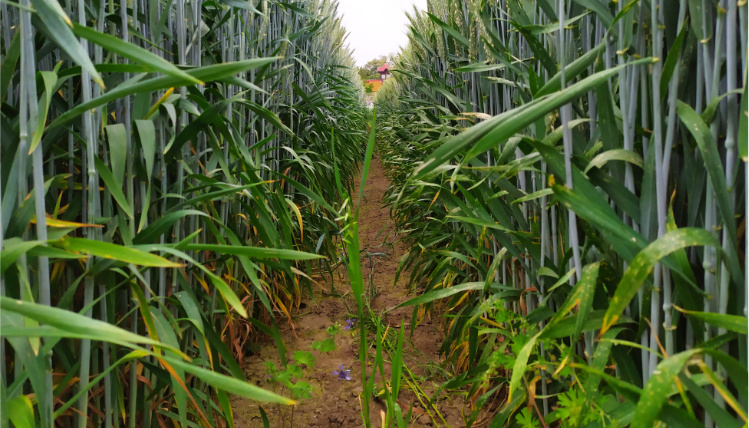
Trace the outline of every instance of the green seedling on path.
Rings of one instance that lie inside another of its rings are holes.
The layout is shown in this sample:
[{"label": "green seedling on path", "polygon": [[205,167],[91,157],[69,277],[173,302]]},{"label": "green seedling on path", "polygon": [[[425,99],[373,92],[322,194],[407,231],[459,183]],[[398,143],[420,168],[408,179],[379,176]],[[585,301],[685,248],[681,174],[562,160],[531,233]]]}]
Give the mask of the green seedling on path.
[{"label": "green seedling on path", "polygon": [[[316,366],[316,359],[310,351],[299,350],[294,352],[293,357],[294,364],[286,364],[284,368],[279,368],[271,360],[264,363],[267,379],[273,386],[274,391],[277,384],[282,386],[282,393],[284,389],[296,400],[307,400],[312,398],[314,388],[307,380],[309,373],[314,371]],[[319,342],[314,342],[310,348],[325,353],[329,353],[336,349],[334,337],[337,333],[339,328],[336,324],[326,330],[332,337]],[[293,406],[289,413],[289,426],[293,428],[295,410]],[[279,416],[283,427],[286,420],[279,406]],[[261,414],[263,420],[267,419],[264,409],[259,407]]]},{"label": "green seedling on path", "polygon": [[[352,207],[352,203],[344,203],[344,212],[340,212],[339,219],[343,224],[344,241],[347,247],[349,278],[352,292],[357,305],[358,320],[363,320],[365,307],[364,294],[364,283],[361,264],[358,228],[358,221],[359,205]],[[366,329],[360,327],[360,348],[359,355],[361,367],[363,391],[361,398],[362,408],[362,417],[366,427],[370,427],[369,410],[369,398],[372,393],[372,387],[367,381],[366,373],[367,363],[367,344]],[[373,153],[376,129],[376,112],[373,111],[369,126],[370,130],[364,159],[358,201],[361,202]],[[339,166],[334,153],[334,167],[337,186],[340,197],[343,201],[351,202],[350,197],[345,191],[339,179]]]},{"label": "green seedling on path", "polygon": [[[404,416],[404,411],[398,402],[398,398],[401,386],[403,370],[402,355],[404,331],[404,325],[401,319],[401,324],[397,334],[397,342],[391,354],[390,352],[391,376],[390,382],[384,382],[382,392],[385,398],[387,410],[384,422],[384,426],[395,426],[399,428],[405,428],[413,413],[411,407]],[[384,381],[385,375],[383,353],[383,332],[378,326],[376,338],[376,349],[373,374],[368,381],[374,383],[374,370],[379,369],[381,377]]]}]

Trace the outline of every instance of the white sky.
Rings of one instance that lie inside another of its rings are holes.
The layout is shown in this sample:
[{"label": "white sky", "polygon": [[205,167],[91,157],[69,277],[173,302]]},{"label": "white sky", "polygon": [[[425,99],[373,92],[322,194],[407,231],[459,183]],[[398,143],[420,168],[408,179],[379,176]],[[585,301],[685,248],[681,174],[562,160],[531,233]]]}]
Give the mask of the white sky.
[{"label": "white sky", "polygon": [[347,42],[353,51],[354,58],[358,66],[363,66],[366,62],[379,56],[397,52],[407,44],[407,18],[404,11],[412,12],[414,4],[421,10],[426,10],[426,0],[339,0],[338,14],[343,16],[342,24],[350,32]]}]

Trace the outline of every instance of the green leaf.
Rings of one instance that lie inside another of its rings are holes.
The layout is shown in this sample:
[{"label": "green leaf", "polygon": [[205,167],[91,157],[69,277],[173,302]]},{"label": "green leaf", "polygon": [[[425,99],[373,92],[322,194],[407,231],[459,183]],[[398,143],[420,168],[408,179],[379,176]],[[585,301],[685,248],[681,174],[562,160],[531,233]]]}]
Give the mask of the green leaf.
[{"label": "green leaf", "polygon": [[205,369],[199,366],[169,357],[165,356],[161,358],[171,365],[195,376],[213,387],[226,391],[239,396],[262,402],[266,402],[277,403],[287,405],[293,405],[297,403],[292,400],[263,389],[245,381],[237,379]]},{"label": "green leaf", "polygon": [[345,193],[341,180],[340,175],[340,171],[337,158],[336,160],[335,145],[335,133],[331,130],[331,151],[332,159],[334,167],[334,175],[336,186],[338,191],[339,197],[343,198]]},{"label": "green leaf", "polygon": [[538,199],[545,196],[552,195],[554,191],[550,188],[546,188],[514,200],[510,203],[514,205]]},{"label": "green leaf", "polygon": [[[45,325],[36,329],[40,332],[49,332],[52,337],[74,337],[85,338],[119,344],[133,348],[135,344],[145,344],[170,349],[180,354],[179,349],[173,349],[167,345],[133,333],[111,324],[87,317],[78,313],[58,308],[14,299],[0,295],[0,309],[27,317]],[[9,327],[4,324],[0,329],[3,335],[9,335]],[[39,334],[34,337],[46,337],[46,334]]]},{"label": "green leaf", "polygon": [[2,58],[3,67],[0,67],[0,101],[4,101],[8,93],[10,84],[20,56],[20,31],[15,31],[13,34],[12,39],[6,53],[5,57]]},{"label": "green leaf", "polygon": [[619,393],[629,400],[636,401],[642,393],[642,390],[637,386],[609,374],[602,370],[589,366],[590,365],[572,362],[570,366],[600,378],[604,380]]},{"label": "green leaf", "polygon": [[[600,43],[598,46],[592,49],[565,67],[564,73],[565,79],[568,82],[582,73],[587,70],[590,65],[593,64],[596,59],[606,46],[606,43]],[[561,90],[561,79],[562,73],[558,72],[543,85],[534,95],[535,98],[539,98],[557,91]]]},{"label": "green leaf", "polygon": [[747,317],[743,316],[705,312],[686,310],[678,307],[674,307],[680,312],[684,313],[690,318],[695,318],[707,323],[723,329],[745,335],[749,334],[749,327],[748,329],[749,320]]},{"label": "green leaf", "polygon": [[460,216],[449,215],[445,218],[458,221],[462,223],[466,223],[476,225],[485,228],[493,229],[502,231],[506,233],[518,234],[522,233],[516,230],[507,228],[503,226],[497,222],[490,221],[472,217]]},{"label": "green leaf", "polygon": [[221,99],[213,103],[185,126],[180,131],[167,145],[164,149],[163,154],[169,153],[173,156],[178,156],[182,147],[189,141],[195,140],[200,133],[206,132],[209,137],[211,136],[207,131],[214,127],[220,126],[225,119],[221,116],[226,110],[227,106],[232,102],[236,102],[242,99],[238,96],[228,99]]},{"label": "green leaf", "polygon": [[671,46],[667,55],[666,61],[664,63],[660,83],[660,94],[664,95],[667,94],[672,77],[681,56],[681,50],[684,39],[689,27],[684,24],[676,39]]},{"label": "green leaf", "polygon": [[[545,25],[526,25],[526,27],[531,33],[535,35],[542,34],[550,34],[560,30],[560,24],[558,21],[551,24]],[[591,12],[585,12],[581,14],[572,18],[568,18],[563,24],[566,29],[570,29],[572,25],[583,18],[587,16]],[[551,17],[552,21],[556,19]]]},{"label": "green leaf", "polygon": [[749,109],[748,105],[749,101],[749,93],[746,91],[749,89],[749,85],[745,85],[741,99],[741,103],[739,115],[738,146],[738,154],[745,163],[749,161],[749,151],[748,147],[749,135]]},{"label": "green leaf", "polygon": [[593,11],[601,21],[605,27],[615,31],[615,28],[611,28],[614,18],[611,14],[608,8],[608,5],[595,0],[573,0],[578,4],[584,7]]},{"label": "green leaf", "polygon": [[227,428],[235,428],[233,417],[233,413],[231,403],[229,396],[226,391],[218,390],[217,393],[217,397],[223,412],[223,416],[226,420]]},{"label": "green leaf", "polygon": [[[363,199],[366,182],[373,154],[376,132],[376,111],[373,111],[370,126],[369,124],[370,129],[368,141],[366,149],[364,162],[362,172],[359,196],[356,211],[353,219],[358,220],[359,207]],[[358,254],[359,249],[355,249],[356,253]]]},{"label": "green leaf", "polygon": [[194,251],[209,251],[217,253],[245,256],[258,259],[302,260],[311,260],[324,258],[324,256],[300,251],[275,248],[252,247],[246,246],[214,245],[216,244],[188,244],[183,246],[183,250]]},{"label": "green leaf", "polygon": [[629,266],[616,288],[614,295],[611,299],[604,320],[602,334],[614,324],[645,281],[657,262],[676,250],[691,246],[715,246],[720,252],[720,245],[710,232],[704,229],[692,228],[684,228],[666,233],[637,254]]},{"label": "green leaf", "polygon": [[[549,54],[547,49],[530,30],[529,27],[523,26],[514,21],[511,21],[511,23],[521,35],[522,34],[532,52],[533,52],[534,56],[549,74],[556,72],[559,68]],[[568,83],[573,78],[565,76]]]},{"label": "green leaf", "polygon": [[88,393],[90,389],[98,385],[100,381],[108,375],[112,371],[116,369],[122,364],[129,361],[147,356],[149,353],[142,350],[134,350],[114,362],[110,362],[109,367],[100,373],[87,384],[85,389],[80,389],[61,406],[56,408],[54,414],[55,419],[63,415],[67,409],[79,402],[79,398],[83,395]]},{"label": "green leaf", "polygon": [[600,72],[586,78],[566,88],[562,91],[535,100],[522,106],[515,108],[476,125],[461,133],[449,139],[438,148],[420,165],[415,169],[411,179],[416,180],[422,179],[432,172],[449,161],[463,150],[470,147],[470,153],[463,158],[462,162],[467,162],[476,156],[499,144],[552,111],[587,93],[613,76],[623,68],[629,65],[652,63],[650,57]]},{"label": "green leaf", "polygon": [[244,105],[257,114],[271,124],[277,129],[282,131],[289,136],[293,136],[294,132],[283,123],[276,113],[269,110],[258,104],[244,101],[245,100],[241,100],[237,102]]},{"label": "green leaf", "polygon": [[[541,338],[554,339],[572,336],[579,330],[577,317],[566,317],[550,328],[545,328],[541,333]],[[602,310],[592,310],[587,316],[580,329],[581,332],[591,331],[600,329],[602,325],[605,312]],[[621,322],[632,322],[627,318],[618,320]]]},{"label": "green leaf", "polygon": [[743,426],[736,418],[732,417],[728,412],[715,402],[715,399],[703,388],[697,384],[685,373],[680,373],[678,377],[695,399],[712,418],[716,422],[718,427],[739,428]]},{"label": "green leaf", "polygon": [[398,332],[397,341],[394,354],[391,354],[391,368],[392,380],[391,385],[393,397],[398,397],[401,386],[401,379],[403,366],[402,355],[404,332],[404,320],[402,317],[400,328]]},{"label": "green leaf", "polygon": [[102,79],[90,59],[89,55],[75,36],[72,30],[73,24],[69,17],[66,15],[60,4],[57,0],[36,0],[33,4],[39,18],[44,24],[44,28],[36,27],[42,29],[46,36],[52,41],[61,49],[70,56],[71,59],[89,73],[90,76],[95,82],[104,87]]},{"label": "green leaf", "polygon": [[126,129],[124,124],[115,124],[106,126],[107,138],[109,144],[109,148],[111,171],[117,189],[122,189],[124,183],[126,163],[129,154],[127,152],[127,136]]},{"label": "green leaf", "polygon": [[[746,397],[749,390],[749,371],[745,365],[735,358],[718,349],[718,345],[713,349],[708,348],[708,341],[701,343],[700,347],[704,349],[705,353],[710,355],[716,361],[725,368],[725,372],[730,374],[729,379],[727,379],[736,389],[740,397]],[[732,333],[727,333],[724,335],[728,335]],[[716,336],[717,338],[721,336]],[[724,382],[728,384],[729,382]]]},{"label": "green leaf", "polygon": [[166,74],[193,84],[202,84],[203,82],[194,76],[187,73],[181,70],[175,65],[158,56],[150,51],[111,35],[99,32],[93,29],[83,26],[77,24],[73,24],[73,33],[76,35],[102,47],[107,51],[114,53],[137,63],[141,63],[161,72]]},{"label": "green leaf", "polygon": [[242,303],[236,294],[224,280],[218,276],[208,271],[204,271],[209,278],[212,284],[216,287],[223,298],[238,314],[246,319],[248,315]]},{"label": "green leaf", "polygon": [[133,238],[133,244],[145,244],[157,242],[159,237],[170,229],[177,220],[192,215],[206,217],[210,217],[205,212],[194,210],[182,210],[178,211],[172,212],[162,216],[145,228]]},{"label": "green leaf", "polygon": [[270,428],[270,423],[266,413],[262,407],[258,406],[259,411],[261,415],[261,419],[264,428]]},{"label": "green leaf", "polygon": [[329,337],[321,341],[317,341],[312,343],[312,349],[327,353],[334,351],[337,347],[333,337]]},{"label": "green leaf", "polygon": [[162,257],[130,247],[123,246],[101,241],[97,241],[81,238],[71,238],[67,237],[50,243],[68,251],[90,255],[112,260],[117,260],[129,264],[143,266],[173,268],[174,267],[181,267],[182,265],[170,261]]},{"label": "green leaf", "polygon": [[274,175],[280,177],[302,194],[308,197],[312,201],[320,205],[332,213],[338,213],[332,205],[331,205],[323,198],[317,193],[290,177],[284,175],[280,173],[273,171],[269,171]]},{"label": "green leaf", "polygon": [[311,352],[307,351],[303,351],[299,350],[294,352],[293,358],[297,363],[305,366],[312,369],[315,367],[316,361],[314,357]]},{"label": "green leaf", "polygon": [[742,93],[741,89],[737,89],[730,91],[717,95],[713,97],[711,102],[706,106],[700,115],[703,121],[706,125],[710,125],[714,119],[715,113],[719,106],[724,103],[725,98],[731,95],[736,94],[740,94]]},{"label": "green leaf", "polygon": [[129,218],[133,219],[133,212],[122,190],[122,180],[118,184],[117,180],[109,169],[102,160],[95,156],[94,158],[95,167],[100,177],[115,200]]},{"label": "green leaf", "polygon": [[506,65],[502,64],[496,64],[474,63],[476,64],[471,64],[464,66],[459,67],[454,69],[457,72],[483,72],[504,69]]},{"label": "green leaf", "polygon": [[244,191],[261,185],[264,183],[254,183],[242,186],[237,186],[225,183],[221,183],[222,187],[225,186],[229,188],[217,191],[205,193],[190,199],[180,202],[175,208],[185,205],[198,205],[200,202],[217,200],[223,197],[233,195],[236,193],[244,192],[245,196],[250,194]]},{"label": "green leaf", "polygon": [[589,162],[584,171],[586,173],[593,168],[600,168],[608,162],[612,160],[619,160],[628,162],[643,168],[643,161],[641,156],[634,151],[622,149],[612,149],[598,155]]},{"label": "green leaf", "polygon": [[7,415],[13,425],[17,428],[36,428],[33,405],[30,399],[25,395],[21,395],[14,398],[7,403],[6,406],[8,414]]},{"label": "green leaf", "polygon": [[444,31],[448,33],[451,37],[465,47],[470,47],[470,44],[467,38],[456,29],[450,25],[449,25],[430,13],[427,12],[427,16]]},{"label": "green leaf", "polygon": [[40,112],[37,121],[37,127],[33,135],[32,140],[29,146],[29,154],[33,153],[37,146],[41,141],[49,110],[52,98],[55,92],[54,88],[57,83],[58,77],[56,72],[46,71],[40,71],[39,73],[42,77],[45,89],[42,95],[42,101],[39,107]]},{"label": "green leaf", "polygon": [[[685,126],[693,136],[701,153],[716,199],[723,221],[723,225],[727,230],[732,243],[737,241],[737,234],[736,223],[726,183],[725,176],[719,153],[711,132],[700,116],[691,107],[680,100],[677,100],[677,114]],[[744,275],[742,274],[735,245],[728,245],[729,267],[733,280],[739,284],[744,284]]]},{"label": "green leaf", "polygon": [[561,321],[564,316],[572,310],[576,306],[580,307],[575,317],[575,333],[573,337],[573,342],[578,338],[582,330],[583,324],[592,309],[593,298],[595,293],[595,288],[601,262],[597,262],[584,266],[579,280],[565,301],[559,308],[553,318],[552,318],[544,329],[550,329]]},{"label": "green leaf", "polygon": [[508,402],[512,401],[513,394],[519,387],[526,370],[529,357],[541,333],[537,333],[529,339],[527,343],[522,347],[515,360],[508,390]]},{"label": "green leaf", "polygon": [[552,184],[555,196],[563,203],[564,207],[572,210],[581,218],[586,220],[609,237],[609,242],[619,242],[616,250],[626,260],[632,259],[637,250],[644,247],[646,242],[644,238],[621,221],[610,206],[600,204],[600,194],[595,194],[585,187],[592,187],[589,182],[583,181],[584,185],[580,186],[575,185],[574,189],[558,184]]},{"label": "green leaf", "polygon": [[[163,76],[141,81],[142,76],[138,76],[119,85],[115,88],[88,102],[79,104],[60,116],[47,126],[51,129],[64,124],[74,119],[85,111],[108,104],[110,102],[129,95],[146,92],[154,92],[174,87],[190,85],[192,80],[170,76]],[[243,61],[224,63],[186,70],[186,73],[194,78],[204,82],[219,80],[246,71],[266,65],[279,59],[277,56],[268,58],[255,58]]]},{"label": "green leaf", "polygon": [[150,183],[152,178],[156,149],[156,132],[153,120],[134,120],[135,123],[143,153],[143,158],[145,163],[148,183]]},{"label": "green leaf", "polygon": [[660,362],[645,386],[642,392],[635,411],[635,415],[631,428],[650,428],[654,426],[660,412],[664,405],[668,399],[668,392],[670,391],[675,380],[686,364],[693,356],[701,352],[701,349],[692,349],[674,355]]},{"label": "green leaf", "polygon": [[[589,361],[591,368],[599,371],[603,371],[610,359],[611,350],[614,344],[612,342],[624,328],[615,328],[609,330],[600,337],[595,346],[592,357]],[[592,375],[587,377],[584,382],[584,388],[588,401],[595,398],[601,379],[599,376]]]},{"label": "green leaf", "polygon": [[[448,297],[459,293],[476,290],[483,290],[486,284],[483,282],[471,282],[453,286],[447,288],[434,290],[403,302],[393,308],[393,309],[401,307],[419,305]],[[509,287],[504,287],[494,284],[491,289],[495,289],[513,290]]]},{"label": "green leaf", "polygon": [[229,6],[238,8],[251,11],[255,14],[262,16],[267,16],[262,13],[253,6],[252,2],[240,0],[225,0],[222,2]]},{"label": "green leaf", "polygon": [[183,291],[181,291],[174,295],[179,301],[187,317],[196,327],[201,334],[205,334],[202,319],[202,315],[198,306],[198,302],[196,302],[193,296]]},{"label": "green leaf", "polygon": [[304,381],[298,381],[290,387],[290,391],[293,397],[299,399],[308,399],[312,397],[312,393],[313,389],[311,385]]},{"label": "green leaf", "polygon": [[0,273],[5,272],[9,267],[14,266],[17,259],[34,248],[45,243],[42,241],[24,241],[19,238],[10,238],[2,241],[2,251],[0,251]]}]

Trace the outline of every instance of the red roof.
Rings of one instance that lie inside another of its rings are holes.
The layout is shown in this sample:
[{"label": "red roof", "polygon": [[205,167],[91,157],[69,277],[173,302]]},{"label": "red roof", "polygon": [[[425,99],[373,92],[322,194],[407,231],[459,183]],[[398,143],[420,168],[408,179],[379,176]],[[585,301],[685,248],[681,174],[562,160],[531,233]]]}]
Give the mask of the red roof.
[{"label": "red roof", "polygon": [[390,69],[390,67],[387,63],[376,70],[380,73],[391,70]]}]

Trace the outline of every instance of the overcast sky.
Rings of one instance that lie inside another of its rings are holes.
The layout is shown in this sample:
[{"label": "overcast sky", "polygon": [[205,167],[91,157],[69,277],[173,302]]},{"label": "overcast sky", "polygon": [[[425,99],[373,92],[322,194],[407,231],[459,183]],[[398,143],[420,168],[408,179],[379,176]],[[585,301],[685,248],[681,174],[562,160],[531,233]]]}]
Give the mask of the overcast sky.
[{"label": "overcast sky", "polygon": [[366,62],[379,56],[397,52],[407,44],[407,18],[404,11],[412,12],[414,4],[421,10],[426,10],[426,0],[339,0],[339,14],[343,16],[343,24],[350,34],[347,40],[358,66],[363,66]]}]

